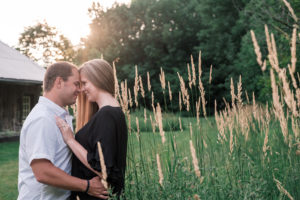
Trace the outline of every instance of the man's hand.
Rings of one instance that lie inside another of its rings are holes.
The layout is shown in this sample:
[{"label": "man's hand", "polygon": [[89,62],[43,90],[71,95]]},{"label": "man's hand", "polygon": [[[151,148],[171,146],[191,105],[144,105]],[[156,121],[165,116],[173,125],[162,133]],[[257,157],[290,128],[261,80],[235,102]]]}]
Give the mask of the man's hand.
[{"label": "man's hand", "polygon": [[101,179],[97,176],[91,179],[90,180],[90,186],[88,192],[89,195],[104,199],[108,199],[108,194],[107,190],[103,185],[101,182]]}]

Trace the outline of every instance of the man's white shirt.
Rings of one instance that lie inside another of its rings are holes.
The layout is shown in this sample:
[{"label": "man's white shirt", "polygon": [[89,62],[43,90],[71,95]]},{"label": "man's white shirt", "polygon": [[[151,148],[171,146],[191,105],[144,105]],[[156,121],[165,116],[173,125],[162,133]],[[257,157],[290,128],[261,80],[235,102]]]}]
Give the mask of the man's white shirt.
[{"label": "man's white shirt", "polygon": [[18,187],[19,193],[18,200],[66,200],[70,195],[70,191],[50,186],[45,184],[39,183],[36,179],[30,166],[31,162],[35,159],[46,159],[52,162],[52,164],[69,174],[71,173],[71,157],[72,153],[68,147],[64,142],[59,129],[56,124],[55,117],[56,115],[66,120],[68,124],[72,127],[72,116],[70,116],[66,110],[45,97],[40,96],[38,103],[32,110],[26,119],[23,125],[20,136],[19,159],[19,164]]}]

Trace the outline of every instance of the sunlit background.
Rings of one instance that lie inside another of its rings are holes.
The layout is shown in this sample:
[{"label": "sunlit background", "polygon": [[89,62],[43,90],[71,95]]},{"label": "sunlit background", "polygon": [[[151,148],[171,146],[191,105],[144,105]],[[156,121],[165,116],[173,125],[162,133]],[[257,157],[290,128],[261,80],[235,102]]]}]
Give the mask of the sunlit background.
[{"label": "sunlit background", "polygon": [[54,27],[68,38],[69,38],[74,45],[79,44],[80,38],[89,34],[89,24],[91,20],[88,15],[88,9],[92,4],[92,2],[99,2],[103,7],[107,8],[113,5],[114,2],[125,3],[131,2],[128,0],[103,0],[99,1],[91,0],[41,0],[11,0],[7,1],[1,0],[0,7],[0,40],[5,43],[11,46],[17,45],[19,36],[24,30],[25,26],[31,26],[41,21],[45,20],[49,25]]}]

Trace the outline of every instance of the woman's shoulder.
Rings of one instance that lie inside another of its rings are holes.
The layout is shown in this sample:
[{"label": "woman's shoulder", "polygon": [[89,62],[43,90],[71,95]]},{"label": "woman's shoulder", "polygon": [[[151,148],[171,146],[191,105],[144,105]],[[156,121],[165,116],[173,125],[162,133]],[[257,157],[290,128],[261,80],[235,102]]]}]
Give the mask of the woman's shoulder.
[{"label": "woman's shoulder", "polygon": [[96,113],[100,115],[107,114],[105,115],[110,114],[108,115],[115,114],[119,114],[121,110],[122,113],[122,110],[120,106],[116,106],[106,105],[102,107],[101,107],[99,111]]},{"label": "woman's shoulder", "polygon": [[95,114],[95,118],[98,119],[110,119],[108,118],[115,119],[119,119],[119,117],[124,115],[124,114],[121,107],[117,106],[113,106],[108,105],[101,107],[99,111]]}]

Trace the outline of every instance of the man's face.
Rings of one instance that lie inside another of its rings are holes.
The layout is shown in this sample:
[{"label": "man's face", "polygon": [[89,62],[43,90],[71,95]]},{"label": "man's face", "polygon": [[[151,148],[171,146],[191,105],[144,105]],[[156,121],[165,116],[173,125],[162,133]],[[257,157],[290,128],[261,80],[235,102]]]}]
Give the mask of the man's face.
[{"label": "man's face", "polygon": [[73,69],[72,71],[73,75],[69,76],[67,81],[63,81],[62,87],[61,94],[60,93],[64,105],[71,105],[75,103],[78,95],[80,91],[80,87],[79,74],[77,69]]}]

